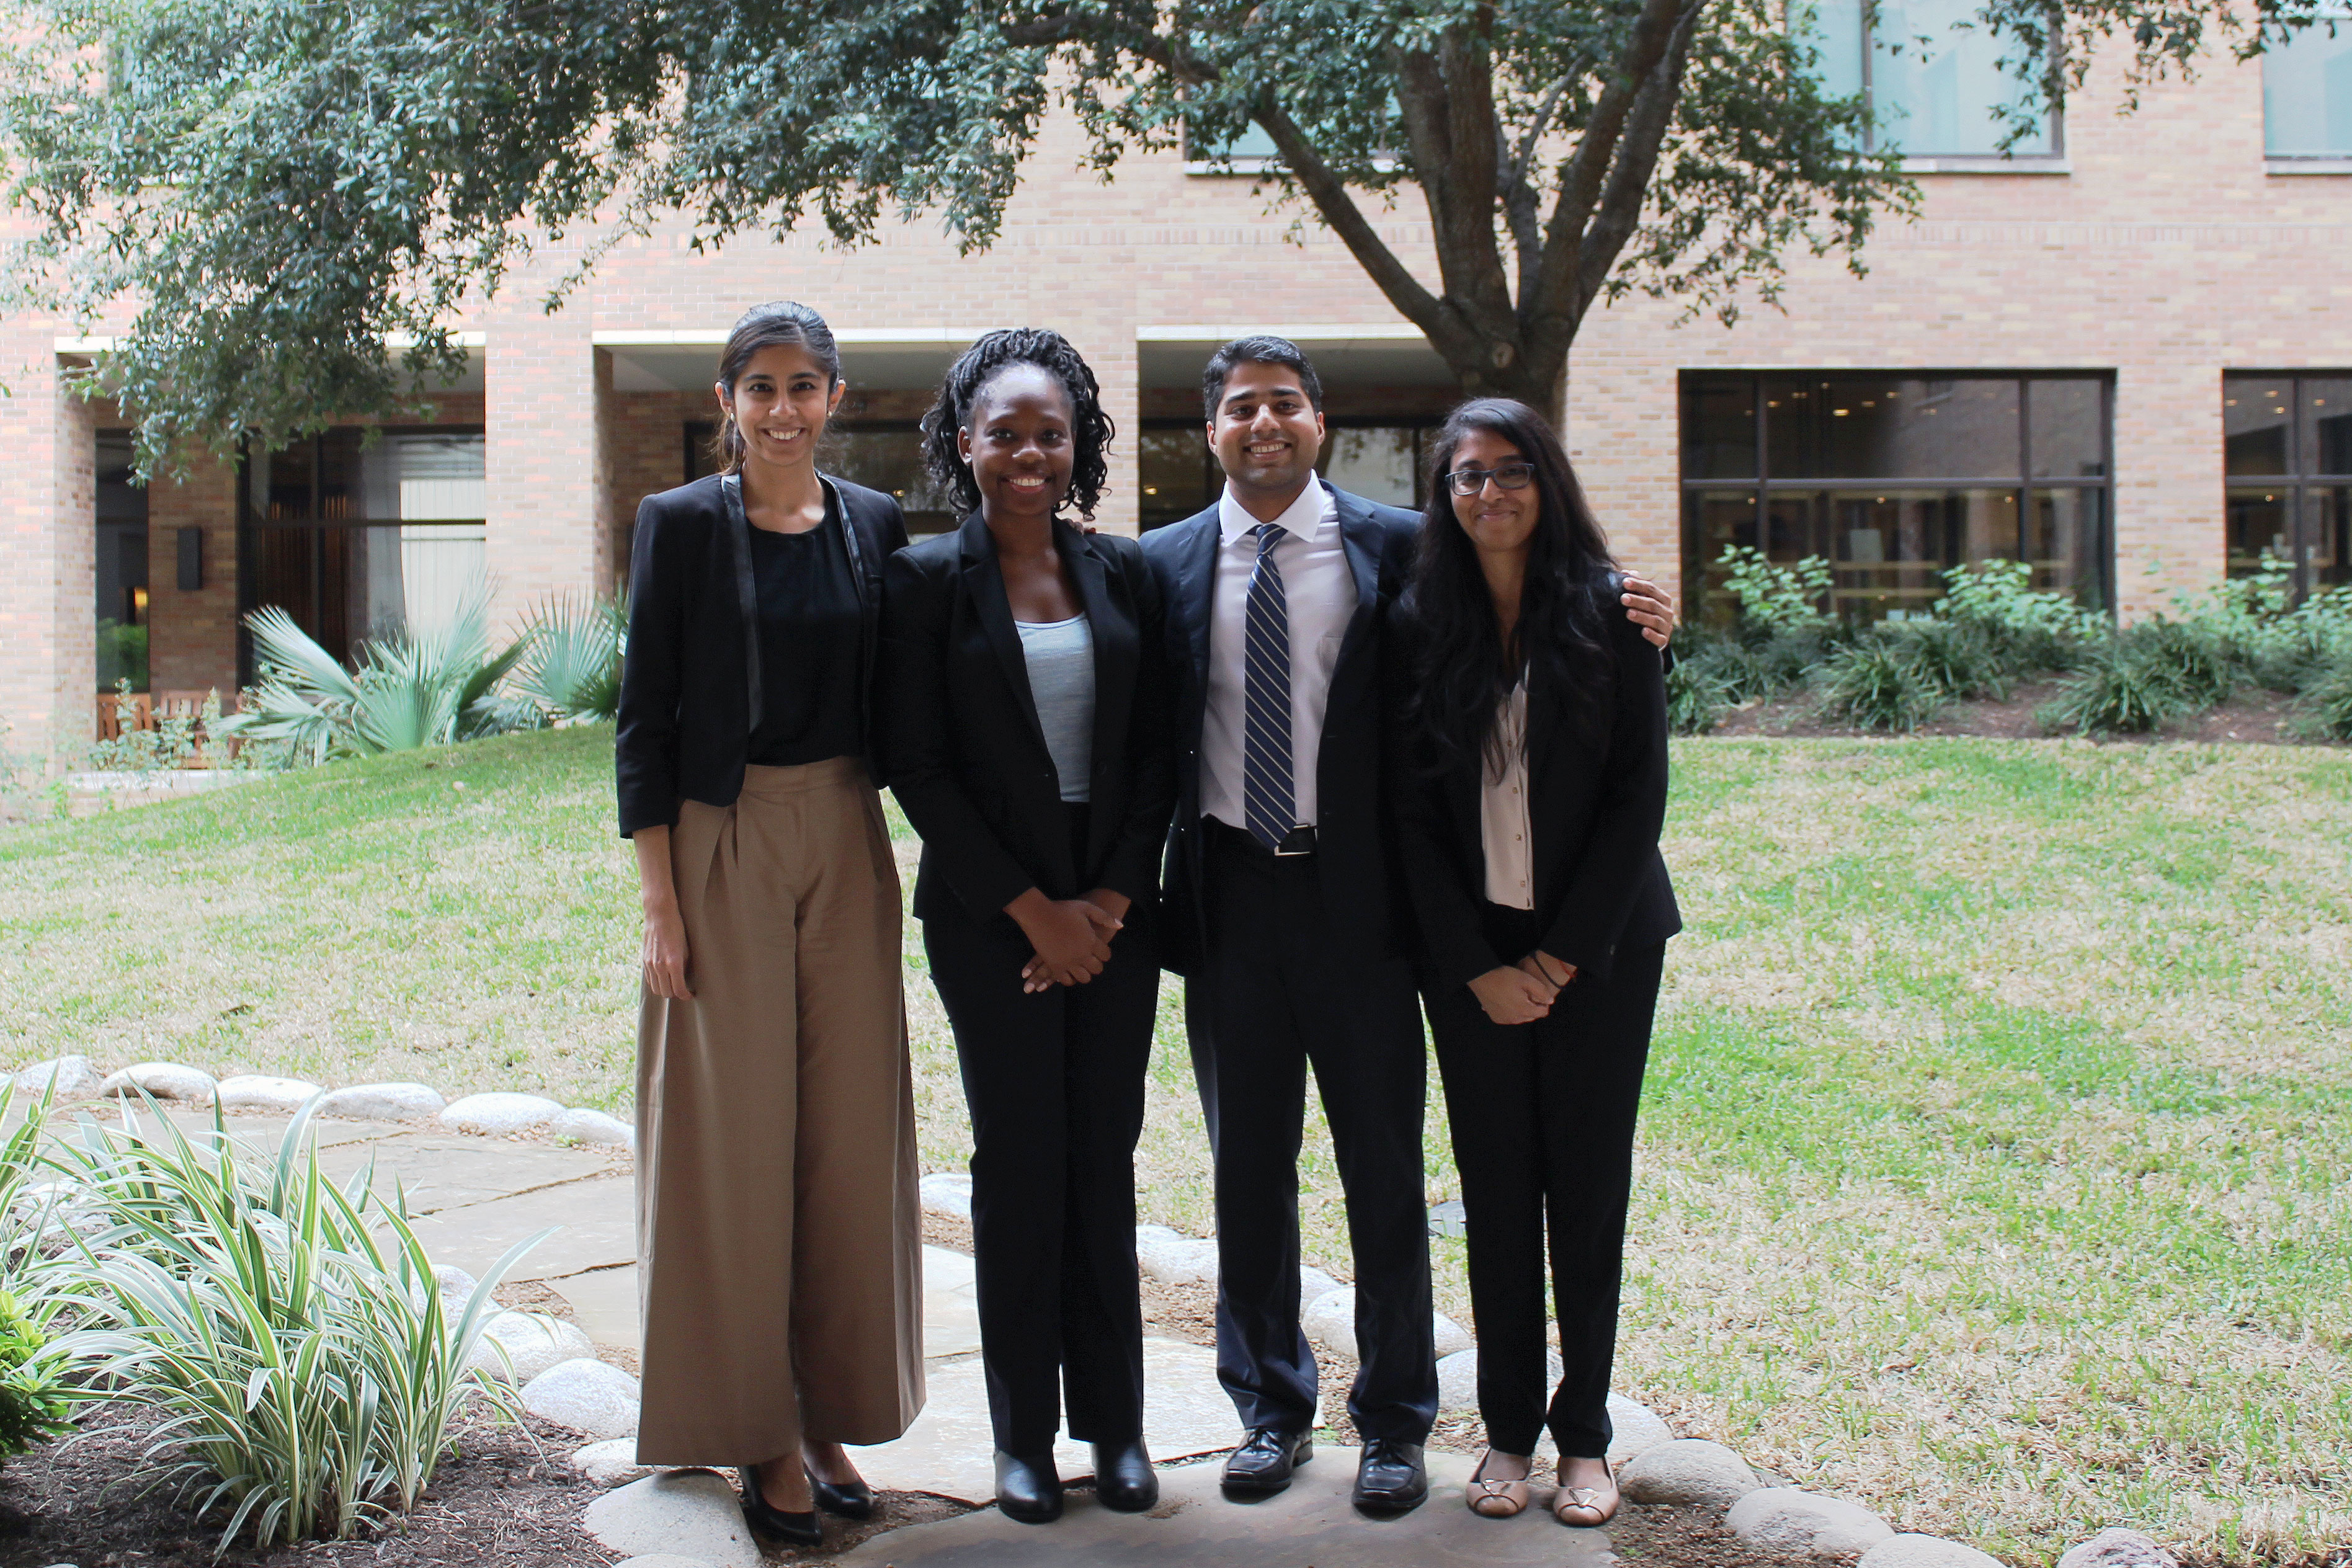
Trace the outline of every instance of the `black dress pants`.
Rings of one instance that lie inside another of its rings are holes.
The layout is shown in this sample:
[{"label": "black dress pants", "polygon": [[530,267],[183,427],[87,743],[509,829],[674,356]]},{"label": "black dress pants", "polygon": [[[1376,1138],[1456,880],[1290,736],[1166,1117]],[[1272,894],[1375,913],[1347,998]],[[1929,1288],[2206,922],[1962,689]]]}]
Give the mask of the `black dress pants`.
[{"label": "black dress pants", "polygon": [[1244,1426],[1301,1432],[1314,1425],[1318,1370],[1300,1325],[1297,1174],[1307,1067],[1311,1064],[1330,1128],[1347,1203],[1355,1275],[1360,1370],[1348,1406],[1363,1436],[1423,1442],[1435,1415],[1436,1395],[1423,1152],[1427,1068],[1411,969],[1401,960],[1360,953],[1331,933],[1314,857],[1276,858],[1207,825],[1207,951],[1186,989],[1188,1030],[1214,1157],[1220,1268],[1217,1326],[1219,1375]]},{"label": "black dress pants", "polygon": [[980,921],[956,911],[926,921],[924,947],[953,1031],[974,1135],[972,1221],[983,1362],[996,1447],[1031,1457],[1053,1447],[1066,1396],[1067,1432],[1081,1442],[1128,1442],[1142,1433],[1143,1369],[1136,1250],[1133,1154],[1142,1121],[1160,970],[1149,919],[1135,921],[1113,939],[1111,962],[1087,984],[1024,994],[1020,974],[1033,950],[1009,917]]},{"label": "black dress pants", "polygon": [[[1527,1026],[1494,1025],[1465,984],[1427,996],[1466,1215],[1468,1269],[1477,1343],[1479,1406],[1492,1447],[1528,1455],[1547,1424],[1562,1456],[1601,1457],[1612,1437],[1606,1405],[1614,1352],[1636,1118],[1664,958],[1661,945],[1618,952],[1607,983],[1580,976],[1562,991],[1547,1017]],[[1497,952],[1515,958],[1539,946],[1541,932],[1528,912],[1488,907],[1487,933]],[[1547,1405],[1545,1259],[1547,1237],[1564,1371]]]}]

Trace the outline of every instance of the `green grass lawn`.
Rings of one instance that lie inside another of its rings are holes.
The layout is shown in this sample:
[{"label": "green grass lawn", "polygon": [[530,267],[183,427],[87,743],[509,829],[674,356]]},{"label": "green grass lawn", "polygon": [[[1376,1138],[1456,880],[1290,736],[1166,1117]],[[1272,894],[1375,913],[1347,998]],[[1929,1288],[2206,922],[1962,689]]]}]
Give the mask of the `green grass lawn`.
[{"label": "green grass lawn", "polygon": [[[2040,742],[1680,742],[1668,851],[1691,930],[1674,946],[1646,1110],[1618,1385],[1809,1486],[1863,1498],[1895,1521],[2037,1563],[2103,1524],[2126,1521],[2221,1561],[2323,1559],[2352,1531],[2352,758],[2338,751]],[[337,766],[208,797],[0,833],[0,1020],[14,1063],[79,1050],[110,1067],[151,1057],[345,1082],[417,1077],[452,1092],[506,1087],[625,1110],[635,1011],[634,864],[612,830],[609,731],[576,730]],[[1204,1231],[1207,1168],[1172,991],[1164,1008],[1140,1185],[1147,1217]],[[966,1146],[951,1050],[910,929],[911,994],[927,1167],[953,1166]],[[1309,1153],[1309,1252],[1345,1275],[1344,1213],[1326,1147]],[[1439,1243],[1440,1300],[1466,1316],[1459,1243]],[[1452,1195],[1442,1114],[1432,1105],[1430,1195]]]}]

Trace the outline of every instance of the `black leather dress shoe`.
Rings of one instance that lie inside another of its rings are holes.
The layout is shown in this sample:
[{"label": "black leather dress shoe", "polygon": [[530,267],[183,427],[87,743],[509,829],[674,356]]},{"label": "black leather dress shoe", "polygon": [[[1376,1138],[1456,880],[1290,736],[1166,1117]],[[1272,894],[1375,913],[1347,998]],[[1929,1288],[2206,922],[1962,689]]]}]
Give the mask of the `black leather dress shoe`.
[{"label": "black leather dress shoe", "polygon": [[1270,1427],[1251,1428],[1244,1441],[1229,1460],[1223,1475],[1223,1490],[1242,1496],[1265,1496],[1280,1492],[1290,1484],[1295,1468],[1310,1460],[1313,1455],[1311,1432],[1291,1433]]},{"label": "black leather dress shoe", "polygon": [[1020,1457],[998,1449],[994,1456],[997,1505],[1005,1516],[1024,1523],[1046,1524],[1061,1518],[1065,1495],[1051,1450],[1039,1457]]},{"label": "black leather dress shoe", "polygon": [[1160,1485],[1143,1440],[1139,1437],[1123,1442],[1093,1444],[1097,1499],[1103,1506],[1118,1512],[1143,1512],[1157,1505]]},{"label": "black leather dress shoe", "polygon": [[826,1481],[811,1472],[806,1472],[813,1498],[818,1510],[835,1516],[855,1521],[867,1521],[874,1515],[875,1501],[871,1488],[862,1479],[838,1485]]},{"label": "black leather dress shoe", "polygon": [[824,1535],[815,1512],[785,1512],[771,1507],[762,1497],[756,1464],[739,1467],[742,1511],[752,1532],[766,1541],[796,1546],[821,1545]]},{"label": "black leather dress shoe", "polygon": [[1363,1447],[1353,1499],[1356,1507],[1367,1512],[1391,1514],[1407,1511],[1420,1504],[1428,1494],[1423,1445],[1391,1439],[1370,1439]]}]

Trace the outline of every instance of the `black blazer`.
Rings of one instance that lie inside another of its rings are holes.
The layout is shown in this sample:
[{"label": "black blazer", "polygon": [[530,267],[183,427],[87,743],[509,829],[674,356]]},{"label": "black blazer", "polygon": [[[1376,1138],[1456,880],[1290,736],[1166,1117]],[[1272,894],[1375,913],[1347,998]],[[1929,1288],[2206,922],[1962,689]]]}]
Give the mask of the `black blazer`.
[{"label": "black blazer", "polygon": [[1151,917],[1158,890],[1158,860],[1173,795],[1160,661],[1160,599],[1134,540],[1053,524],[1054,542],[1089,621],[1094,646],[1096,697],[1086,863],[1076,864],[1054,762],[1045,742],[992,536],[977,513],[958,530],[900,551],[887,562],[881,644],[882,731],[888,785],[923,843],[912,910],[929,919],[955,897],[975,920],[1004,919],[1003,908],[1033,886],[1059,900],[1101,886],[1127,895],[1135,906],[1128,923]]},{"label": "black blazer", "polygon": [[[1531,677],[1527,720],[1529,816],[1533,838],[1533,913],[1545,932],[1540,948],[1603,982],[1619,949],[1661,943],[1681,930],[1678,910],[1659,847],[1668,790],[1667,723],[1661,658],[1630,621],[1612,616],[1618,670],[1604,731],[1580,736],[1562,714],[1559,690],[1538,675]],[[1400,728],[1399,832],[1402,858],[1420,931],[1425,974],[1436,987],[1454,987],[1525,955],[1496,952],[1485,937],[1486,873],[1481,826],[1482,763],[1462,759],[1433,778],[1428,770],[1433,751]],[[1416,643],[1409,616],[1400,612],[1392,639],[1391,681],[1411,680]]]},{"label": "black blazer", "polygon": [[[682,799],[726,807],[740,795],[750,735],[758,721],[761,681],[749,528],[733,476],[712,476],[643,499],[633,543],[628,634],[616,727],[616,779],[621,834],[627,837],[645,826],[675,825]],[[825,476],[836,500],[864,609],[860,673],[869,767],[874,767],[873,681],[884,562],[908,542],[902,510],[888,495]]]},{"label": "black blazer", "polygon": [[[1317,761],[1318,881],[1332,927],[1359,952],[1392,956],[1405,950],[1398,912],[1383,790],[1385,741],[1379,646],[1387,606],[1404,584],[1419,516],[1333,489],[1345,551],[1358,595],[1335,668]],[[1143,552],[1166,601],[1166,642],[1176,735],[1177,804],[1167,851],[1163,963],[1179,973],[1188,972],[1205,944],[1200,751],[1205,713],[1215,566],[1220,537],[1219,509],[1214,507],[1143,536]]]}]

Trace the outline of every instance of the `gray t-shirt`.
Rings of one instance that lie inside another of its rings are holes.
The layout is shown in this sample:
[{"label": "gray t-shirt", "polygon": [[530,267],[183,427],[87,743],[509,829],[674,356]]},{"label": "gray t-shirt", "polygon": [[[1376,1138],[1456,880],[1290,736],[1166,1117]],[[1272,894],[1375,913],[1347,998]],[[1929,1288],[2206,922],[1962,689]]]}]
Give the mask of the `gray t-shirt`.
[{"label": "gray t-shirt", "polygon": [[1045,742],[1056,770],[1061,800],[1085,803],[1090,799],[1091,744],[1096,697],[1091,627],[1084,615],[1055,623],[1014,622],[1022,641],[1031,690]]}]

